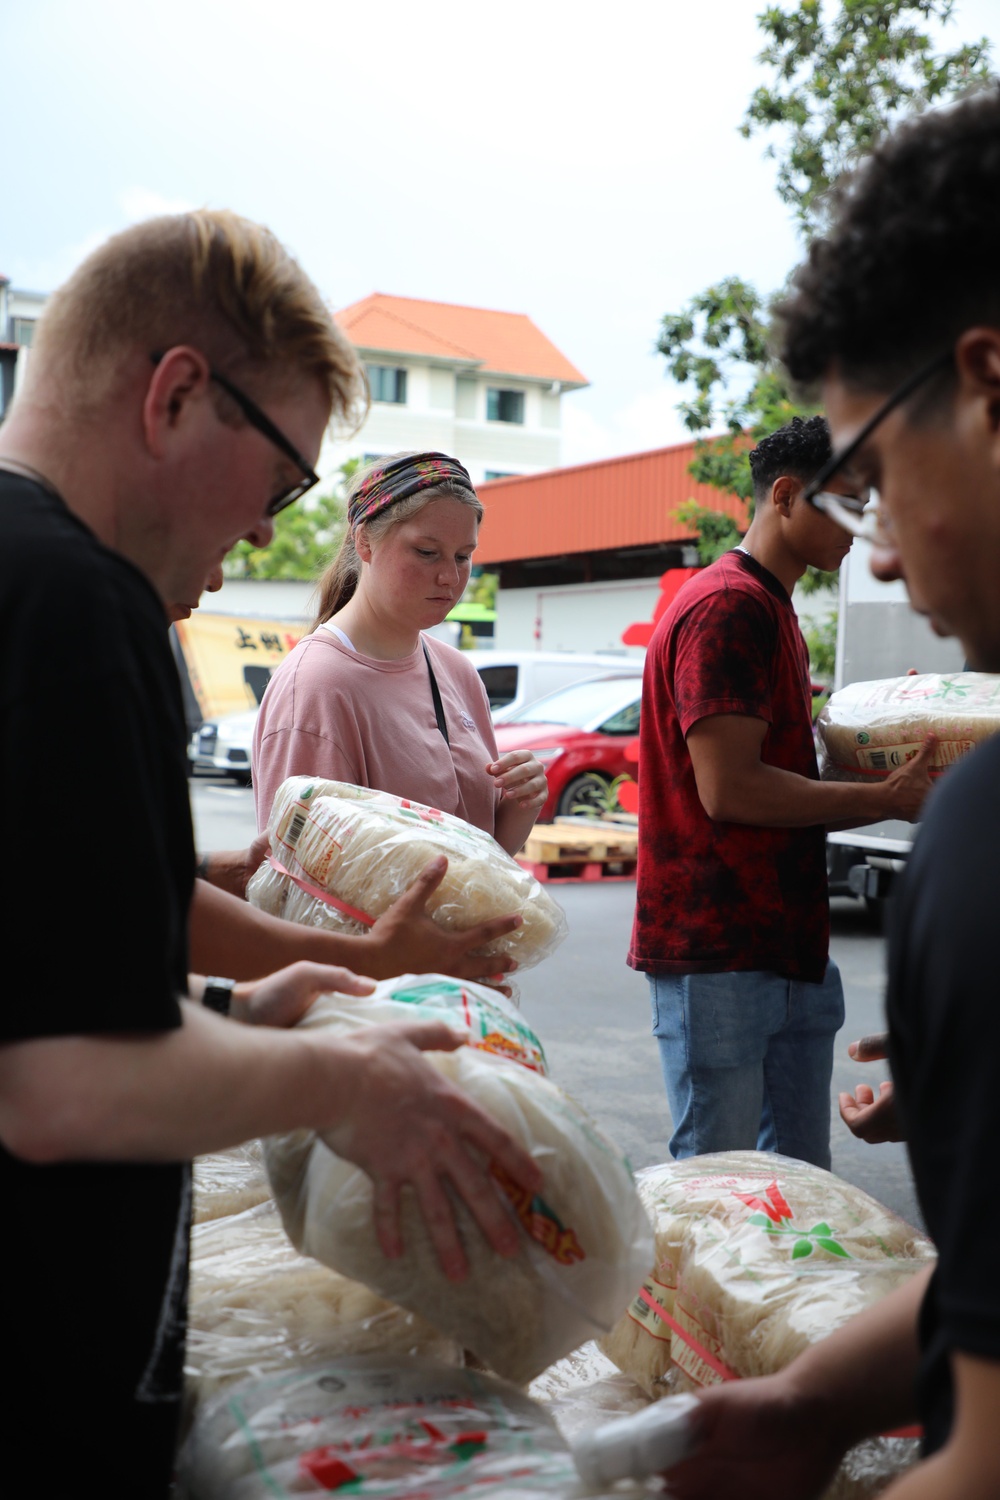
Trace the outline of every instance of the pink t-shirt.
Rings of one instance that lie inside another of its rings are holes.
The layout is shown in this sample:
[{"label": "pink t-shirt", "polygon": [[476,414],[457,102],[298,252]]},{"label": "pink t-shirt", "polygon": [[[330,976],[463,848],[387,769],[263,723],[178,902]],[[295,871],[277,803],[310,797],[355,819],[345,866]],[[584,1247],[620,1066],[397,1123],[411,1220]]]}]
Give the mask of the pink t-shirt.
[{"label": "pink t-shirt", "polygon": [[437,725],[428,669],[421,644],[412,655],[397,661],[377,660],[352,651],[322,627],[299,642],[272,677],[264,696],[253,737],[252,766],[258,828],[265,827],[276,791],[283,780],[292,775],[312,775],[380,789],[453,813],[493,835],[499,792],[484,768],[498,756],[487,695],[479,675],[461,652],[430,636],[421,636],[431,656],[450,738],[447,745]]}]

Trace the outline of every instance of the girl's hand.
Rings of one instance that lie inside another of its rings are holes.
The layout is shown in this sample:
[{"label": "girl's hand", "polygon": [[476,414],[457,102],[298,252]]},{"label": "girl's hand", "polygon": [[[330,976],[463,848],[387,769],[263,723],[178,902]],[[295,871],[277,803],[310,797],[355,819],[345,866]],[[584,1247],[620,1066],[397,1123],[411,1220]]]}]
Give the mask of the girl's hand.
[{"label": "girl's hand", "polygon": [[485,768],[500,787],[504,797],[514,802],[521,808],[527,810],[537,810],[545,803],[548,793],[547,781],[543,766],[529,750],[519,750],[505,753]]}]

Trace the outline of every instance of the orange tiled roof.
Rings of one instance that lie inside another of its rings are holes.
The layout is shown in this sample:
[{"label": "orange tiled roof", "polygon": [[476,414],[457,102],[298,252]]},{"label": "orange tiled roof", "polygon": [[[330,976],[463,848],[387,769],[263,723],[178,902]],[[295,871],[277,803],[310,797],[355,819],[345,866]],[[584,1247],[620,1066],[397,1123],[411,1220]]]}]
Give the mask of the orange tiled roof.
[{"label": "orange tiled roof", "polygon": [[485,373],[558,381],[567,386],[580,387],[589,384],[584,376],[549,340],[526,315],[374,293],[336,313],[337,322],[357,348],[367,352],[423,355],[468,363]]},{"label": "orange tiled roof", "polygon": [[476,486],[485,508],[475,560],[481,564],[655,545],[693,539],[694,530],[676,519],[676,509],[687,501],[731,515],[743,531],[748,523],[746,502],[695,481],[688,472],[696,446],[690,443],[529,475],[508,477]]}]

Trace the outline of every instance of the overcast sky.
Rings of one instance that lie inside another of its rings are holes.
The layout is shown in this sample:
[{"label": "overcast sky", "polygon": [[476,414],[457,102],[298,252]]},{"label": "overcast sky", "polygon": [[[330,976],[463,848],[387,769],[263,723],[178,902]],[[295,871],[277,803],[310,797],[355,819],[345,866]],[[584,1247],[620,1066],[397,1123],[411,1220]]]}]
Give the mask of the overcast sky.
[{"label": "overcast sky", "polygon": [[[295,253],[332,304],[342,306],[375,291],[526,312],[591,380],[591,389],[564,398],[565,464],[679,441],[678,394],[653,351],[659,318],[722,275],[739,274],[769,291],[779,284],[801,251],[788,213],[778,201],[763,139],[741,140],[736,128],[762,72],[754,61],[762,42],[754,20],[763,0],[660,0],[646,4],[584,0],[361,0],[175,0],[155,7],[129,0],[0,0],[5,122],[0,268],[17,285],[48,292],[107,234],[147,214],[197,205],[227,206],[268,223]],[[947,44],[1000,33],[997,0],[958,0]]]}]

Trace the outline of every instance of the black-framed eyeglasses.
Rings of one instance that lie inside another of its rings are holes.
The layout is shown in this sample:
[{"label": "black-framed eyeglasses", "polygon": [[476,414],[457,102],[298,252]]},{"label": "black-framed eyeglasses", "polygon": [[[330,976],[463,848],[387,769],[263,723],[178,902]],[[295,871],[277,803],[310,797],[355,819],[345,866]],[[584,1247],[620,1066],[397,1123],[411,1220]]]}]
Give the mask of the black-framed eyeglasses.
[{"label": "black-framed eyeglasses", "polygon": [[877,491],[869,489],[860,497],[845,496],[824,490],[823,486],[837,473],[848,466],[865,441],[890,412],[905,401],[917,388],[953,360],[953,352],[949,350],[935,356],[906,379],[873,414],[848,444],[834,453],[803,492],[803,500],[826,514],[851,535],[876,543],[886,541],[887,526]]},{"label": "black-framed eyeglasses", "polygon": [[[292,443],[258,405],[226,376],[209,367],[210,378],[224,390],[236,404],[249,424],[263,435],[302,471],[303,478],[281,491],[269,501],[265,509],[266,517],[272,518],[296,501],[319,482],[320,477]],[[163,350],[151,354],[152,364],[157,365],[164,357]]]}]

